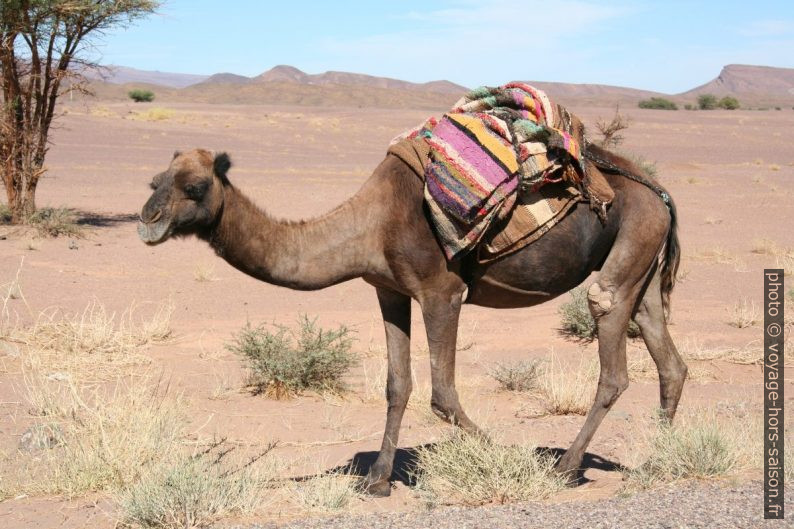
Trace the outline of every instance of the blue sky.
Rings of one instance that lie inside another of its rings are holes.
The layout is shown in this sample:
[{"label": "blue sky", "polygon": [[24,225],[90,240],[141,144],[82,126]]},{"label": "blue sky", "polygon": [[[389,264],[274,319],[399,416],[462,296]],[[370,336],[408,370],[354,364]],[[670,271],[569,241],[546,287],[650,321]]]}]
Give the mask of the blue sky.
[{"label": "blue sky", "polygon": [[229,72],[252,76],[279,64],[290,64],[310,73],[337,70],[392,77],[418,82],[445,79],[471,87],[485,84],[496,85],[512,80],[528,80],[610,84],[677,93],[715,78],[723,65],[731,63],[794,67],[794,1],[717,2],[649,1],[609,1],[457,0],[339,1],[166,0],[156,14],[125,29],[108,32],[96,45],[102,62],[150,70],[206,74]]}]

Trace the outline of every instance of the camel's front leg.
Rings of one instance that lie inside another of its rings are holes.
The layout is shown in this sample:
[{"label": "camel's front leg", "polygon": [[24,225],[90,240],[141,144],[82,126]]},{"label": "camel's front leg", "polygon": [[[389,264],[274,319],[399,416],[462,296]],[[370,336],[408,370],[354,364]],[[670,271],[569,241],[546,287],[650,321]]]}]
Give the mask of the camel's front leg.
[{"label": "camel's front leg", "polygon": [[455,363],[457,334],[462,298],[462,292],[455,292],[427,296],[420,300],[426,329],[431,365],[432,394],[431,405],[433,412],[443,420],[459,427],[470,433],[481,433],[480,429],[469,419],[461,407],[455,385]]},{"label": "camel's front leg", "polygon": [[411,298],[390,290],[378,288],[377,292],[385,326],[387,344],[388,370],[386,393],[388,405],[386,425],[382,446],[376,461],[370,469],[366,479],[365,488],[368,493],[378,496],[389,496],[391,491],[390,482],[401,422],[412,388],[410,364],[410,344]]}]

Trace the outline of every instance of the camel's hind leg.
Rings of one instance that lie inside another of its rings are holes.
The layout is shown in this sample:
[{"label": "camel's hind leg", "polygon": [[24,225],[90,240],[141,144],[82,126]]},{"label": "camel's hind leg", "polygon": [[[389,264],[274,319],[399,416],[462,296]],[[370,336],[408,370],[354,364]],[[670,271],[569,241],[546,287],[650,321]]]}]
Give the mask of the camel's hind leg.
[{"label": "camel's hind leg", "polygon": [[389,496],[391,491],[389,479],[392,473],[401,422],[412,388],[410,362],[410,345],[411,301],[410,297],[388,290],[379,288],[377,292],[385,326],[387,345],[388,369],[386,393],[388,405],[386,425],[382,446],[376,461],[369,471],[365,483],[365,490],[375,496]]},{"label": "camel's hind leg", "polygon": [[597,323],[600,372],[595,399],[582,428],[571,446],[557,464],[559,471],[569,474],[570,481],[576,481],[579,475],[574,473],[580,466],[586,449],[603,419],[629,383],[626,356],[626,334],[629,321],[665,235],[660,226],[635,224],[626,227],[615,242],[596,282],[590,285],[588,292],[589,309]]},{"label": "camel's hind leg", "polygon": [[636,322],[640,328],[645,343],[656,365],[659,374],[661,407],[668,419],[673,420],[687,374],[687,367],[681,358],[668,332],[660,290],[660,280],[658,270],[653,276],[638,306],[635,318]]}]

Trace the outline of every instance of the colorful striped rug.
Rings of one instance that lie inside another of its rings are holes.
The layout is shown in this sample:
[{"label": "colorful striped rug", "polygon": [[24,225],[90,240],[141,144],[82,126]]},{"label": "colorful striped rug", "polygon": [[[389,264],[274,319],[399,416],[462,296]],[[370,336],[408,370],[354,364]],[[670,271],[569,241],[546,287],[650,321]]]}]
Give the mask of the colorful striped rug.
[{"label": "colorful striped rug", "polygon": [[585,171],[582,149],[584,132],[582,122],[563,107],[552,103],[543,91],[523,83],[514,82],[498,88],[482,87],[471,91],[455,104],[454,108],[437,121],[431,118],[419,129],[408,134],[407,138],[423,138],[429,147],[429,162],[425,168],[425,198],[429,206],[437,234],[448,259],[459,258],[476,246],[492,223],[508,218],[516,206],[518,194],[537,193],[542,186],[552,182],[564,182],[587,198],[591,198],[587,192],[588,177]]}]

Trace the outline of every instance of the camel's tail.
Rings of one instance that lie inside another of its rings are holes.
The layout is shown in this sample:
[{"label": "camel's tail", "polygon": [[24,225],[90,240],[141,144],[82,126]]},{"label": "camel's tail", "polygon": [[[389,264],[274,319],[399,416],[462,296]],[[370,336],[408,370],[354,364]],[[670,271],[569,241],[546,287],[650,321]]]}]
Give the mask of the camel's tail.
[{"label": "camel's tail", "polygon": [[670,296],[675,284],[680,261],[681,251],[678,235],[678,224],[676,207],[672,198],[668,193],[666,202],[670,215],[670,223],[664,257],[660,269],[661,292],[663,307],[667,318],[669,318],[670,312]]}]

